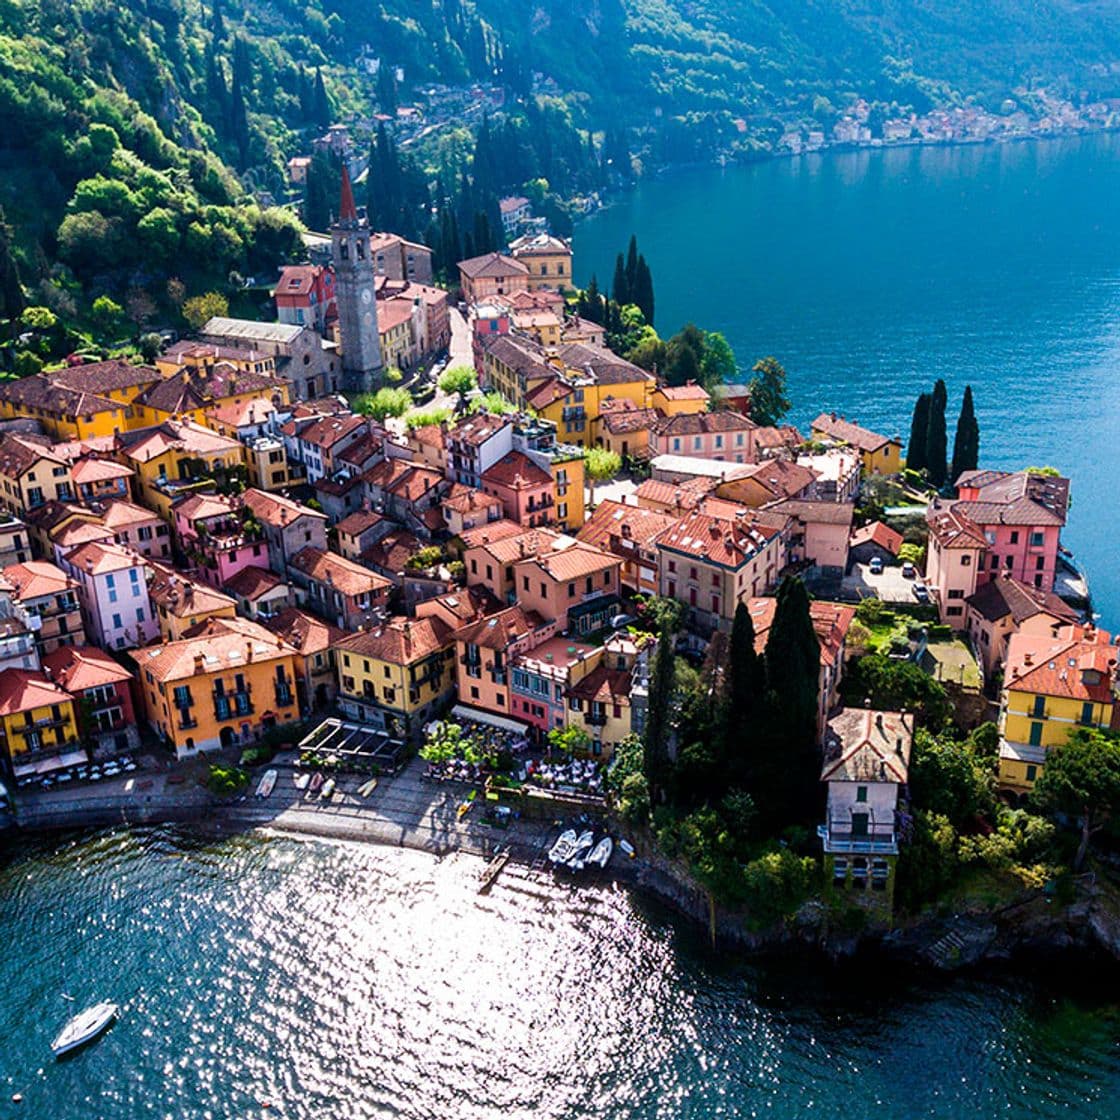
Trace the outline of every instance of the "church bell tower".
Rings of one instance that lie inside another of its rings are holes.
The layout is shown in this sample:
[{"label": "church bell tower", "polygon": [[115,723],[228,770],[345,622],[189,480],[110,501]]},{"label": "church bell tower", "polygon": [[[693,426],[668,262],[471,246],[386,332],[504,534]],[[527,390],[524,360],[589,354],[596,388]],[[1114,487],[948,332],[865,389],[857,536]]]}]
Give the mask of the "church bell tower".
[{"label": "church bell tower", "polygon": [[371,257],[370,232],[367,218],[358,216],[348,170],[343,162],[339,215],[331,228],[332,258],[335,277],[335,299],[339,321],[341,349],[341,365],[345,387],[353,391],[368,391],[376,385],[383,368],[379,340],[373,261]]}]

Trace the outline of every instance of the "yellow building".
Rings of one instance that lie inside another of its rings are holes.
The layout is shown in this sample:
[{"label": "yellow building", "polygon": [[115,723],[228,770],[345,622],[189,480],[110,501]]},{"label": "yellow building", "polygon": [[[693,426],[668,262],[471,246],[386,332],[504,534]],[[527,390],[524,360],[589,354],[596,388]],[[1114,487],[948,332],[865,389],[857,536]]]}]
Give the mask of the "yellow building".
[{"label": "yellow building", "polygon": [[565,290],[572,287],[572,251],[570,243],[564,239],[545,233],[520,237],[510,245],[510,255],[528,269],[528,291],[543,289]]},{"label": "yellow building", "polygon": [[704,388],[693,381],[689,381],[685,385],[679,386],[660,385],[652,392],[651,405],[666,416],[701,413],[710,410],[710,396]]},{"label": "yellow building", "polygon": [[134,429],[155,426],[167,420],[184,420],[203,426],[210,426],[210,416],[215,409],[243,407],[258,402],[274,409],[286,409],[290,400],[290,386],[287,381],[264,373],[247,372],[230,363],[221,362],[201,370],[187,369],[181,370],[147,388],[133,403],[130,427]]},{"label": "yellow building", "polygon": [[184,639],[137,650],[135,656],[143,706],[149,726],[183,759],[204,751],[243,746],[256,741],[265,730],[299,719],[296,685],[295,650],[260,625],[245,619],[211,619],[192,629]]},{"label": "yellow building", "polygon": [[68,388],[43,374],[0,384],[0,420],[24,417],[37,420],[57,440],[81,440],[114,435],[127,429],[129,422],[129,406],[106,397]]},{"label": "yellow building", "polygon": [[10,432],[0,436],[0,504],[4,509],[21,517],[51,501],[70,501],[75,497],[70,468],[63,456],[53,449],[51,437]]},{"label": "yellow building", "polygon": [[177,499],[202,488],[213,489],[215,473],[221,475],[244,467],[244,448],[240,442],[191,422],[167,421],[157,426],[128,432],[118,440],[117,458],[137,472],[141,502],[169,522],[171,506]]},{"label": "yellow building", "polygon": [[609,758],[617,744],[632,732],[640,735],[644,729],[645,698],[648,693],[648,665],[656,641],[647,635],[636,639],[628,635],[616,634],[603,647],[601,660],[593,669],[566,690],[568,726],[580,728],[589,736],[590,744],[586,753],[594,757]]},{"label": "yellow building", "polygon": [[153,575],[148,586],[149,598],[158,621],[163,642],[181,641],[189,630],[211,619],[233,619],[237,617],[236,600],[202,583],[194,581],[165,565],[149,562]]},{"label": "yellow building", "polygon": [[812,422],[811,433],[814,440],[826,443],[851,446],[859,451],[864,476],[898,474],[902,468],[902,443],[898,437],[884,437],[832,413],[823,413]]},{"label": "yellow building", "polygon": [[413,303],[406,299],[382,300],[377,301],[377,319],[382,361],[385,368],[408,369],[419,356],[412,329]]},{"label": "yellow building", "polygon": [[453,631],[442,619],[434,617],[414,618],[396,617],[368,631],[348,635],[334,646],[339,677],[339,705],[349,715],[403,739],[415,735],[438,713],[454,691],[455,680]]},{"label": "yellow building", "polygon": [[198,373],[207,373],[220,363],[232,366],[242,372],[275,376],[275,359],[271,356],[253,349],[233,347],[212,343],[183,340],[168,347],[161,356],[156,359],[156,366],[162,378],[170,377],[182,370]]},{"label": "yellow building", "polygon": [[73,697],[40,672],[9,668],[0,672],[0,732],[5,752],[17,777],[39,771],[46,771],[75,762],[86,762],[85,753],[79,753],[79,741]]},{"label": "yellow building", "polygon": [[1000,716],[1001,735],[998,786],[1020,794],[1029,792],[1044,767],[1048,749],[1065,743],[1070,732],[1077,728],[1110,728],[1116,703],[1114,688],[1116,683],[1117,651],[1107,632],[1071,623],[1043,636],[1019,631],[1010,638]]}]

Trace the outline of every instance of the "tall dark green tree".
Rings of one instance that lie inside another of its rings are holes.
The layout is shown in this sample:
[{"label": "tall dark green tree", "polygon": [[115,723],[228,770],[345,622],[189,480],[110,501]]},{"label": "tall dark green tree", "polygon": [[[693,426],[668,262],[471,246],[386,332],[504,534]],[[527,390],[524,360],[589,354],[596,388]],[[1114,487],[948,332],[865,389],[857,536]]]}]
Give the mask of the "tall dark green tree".
[{"label": "tall dark green tree", "polygon": [[308,168],[304,196],[304,220],[309,229],[324,232],[329,228],[333,216],[337,216],[341,187],[341,163],[327,152],[321,152],[314,155]]},{"label": "tall dark green tree", "polygon": [[916,471],[924,470],[928,464],[928,459],[926,443],[928,430],[931,401],[931,393],[921,393],[916,400],[913,413],[906,459],[907,468]]},{"label": "tall dark green tree", "polygon": [[632,233],[627,247],[625,266],[627,287],[629,292],[633,293],[636,282],[639,256],[636,235]]},{"label": "tall dark green tree", "polygon": [[757,725],[762,716],[766,692],[766,672],[764,660],[756,651],[756,638],[753,623],[746,603],[741,601],[736,608],[730,639],[728,661],[722,707],[722,756],[726,768],[728,784],[748,787],[753,764],[752,749],[758,744]]},{"label": "tall dark green tree", "polygon": [[674,636],[667,628],[661,632],[651,668],[646,726],[644,740],[644,769],[652,800],[659,801],[671,778],[671,763],[669,752],[675,672]]},{"label": "tall dark green tree", "polygon": [[12,251],[12,232],[5,220],[3,210],[0,208],[0,320],[17,318],[24,310],[25,304],[19,268]]},{"label": "tall dark green tree", "polygon": [[618,253],[616,260],[611,292],[611,299],[622,306],[632,302],[628,278],[623,253]]},{"label": "tall dark green tree", "polygon": [[948,469],[947,456],[947,439],[946,416],[947,392],[943,379],[937,379],[931,397],[926,439],[927,469],[930,480],[935,487],[940,488],[945,484]]},{"label": "tall dark green tree", "polygon": [[645,320],[650,326],[654,326],[654,314],[655,308],[652,275],[643,255],[639,254],[635,266],[634,278],[630,286],[630,294],[631,302],[637,306],[641,311]]},{"label": "tall dark green tree", "polygon": [[954,440],[951,471],[948,481],[955,484],[960,475],[966,471],[974,470],[978,468],[980,435],[978,422],[975,415],[971,386],[966,386],[958,419]]},{"label": "tall dark green tree", "polygon": [[394,67],[383,60],[378,68],[376,88],[377,102],[381,112],[394,117],[399,106],[399,98]]},{"label": "tall dark green tree", "polygon": [[801,578],[787,576],[779,587],[776,607],[765,650],[767,689],[767,743],[759,755],[751,793],[762,815],[773,828],[801,822],[814,816],[819,798],[820,757],[817,742],[817,716],[819,697],[820,647],[811,618],[809,597]]},{"label": "tall dark green tree", "polygon": [[664,374],[668,383],[675,386],[683,385],[690,381],[700,381],[702,374],[702,366],[706,343],[704,333],[694,324],[688,323],[667,342]]},{"label": "tall dark green tree", "polygon": [[756,362],[752,368],[753,376],[748,385],[751,419],[763,426],[778,425],[792,407],[786,389],[786,370],[774,357],[765,357]]},{"label": "tall dark green tree", "polygon": [[313,97],[313,119],[320,128],[327,128],[331,123],[333,112],[332,104],[326,88],[321,69],[316,67]]}]

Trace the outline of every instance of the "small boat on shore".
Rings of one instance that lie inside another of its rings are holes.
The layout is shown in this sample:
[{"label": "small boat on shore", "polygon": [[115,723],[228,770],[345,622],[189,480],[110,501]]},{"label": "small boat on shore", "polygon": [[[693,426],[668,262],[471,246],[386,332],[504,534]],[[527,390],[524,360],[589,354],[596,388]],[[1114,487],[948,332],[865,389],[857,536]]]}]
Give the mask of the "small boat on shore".
[{"label": "small boat on shore", "polygon": [[96,1038],[111,1024],[118,1014],[118,1006],[110,1002],[101,1002],[78,1014],[67,1022],[50,1046],[56,1058],[72,1051]]},{"label": "small boat on shore", "polygon": [[325,800],[329,800],[336,787],[336,783],[334,778],[328,778],[322,785],[319,795],[320,799]]},{"label": "small boat on shore", "polygon": [[311,775],[308,773],[303,773],[295,776],[293,782],[296,789],[302,791],[307,789],[311,779]]},{"label": "small boat on shore", "polygon": [[614,844],[611,838],[607,836],[600,840],[592,850],[586,861],[588,866],[596,866],[601,869],[605,869],[613,853]]},{"label": "small boat on shore", "polygon": [[378,779],[373,777],[361,785],[357,791],[360,796],[367,799],[378,786]]},{"label": "small boat on shore", "polygon": [[261,779],[256,791],[256,797],[261,798],[268,798],[273,791],[277,780],[278,774],[275,769],[268,769]]},{"label": "small boat on shore", "polygon": [[510,852],[508,847],[497,852],[482,871],[480,881],[479,893],[483,893],[491,887],[510,858]]},{"label": "small boat on shore", "polygon": [[317,771],[310,777],[309,787],[309,791],[313,793],[317,792],[323,784],[324,780],[324,776],[321,771]]},{"label": "small boat on shore", "polygon": [[555,865],[565,863],[574,855],[577,838],[577,834],[574,829],[569,829],[561,834],[548,853],[548,860]]},{"label": "small boat on shore", "polygon": [[581,871],[585,867],[587,853],[591,850],[594,844],[594,833],[590,830],[585,830],[577,839],[573,855],[567,860],[565,865],[571,870]]}]

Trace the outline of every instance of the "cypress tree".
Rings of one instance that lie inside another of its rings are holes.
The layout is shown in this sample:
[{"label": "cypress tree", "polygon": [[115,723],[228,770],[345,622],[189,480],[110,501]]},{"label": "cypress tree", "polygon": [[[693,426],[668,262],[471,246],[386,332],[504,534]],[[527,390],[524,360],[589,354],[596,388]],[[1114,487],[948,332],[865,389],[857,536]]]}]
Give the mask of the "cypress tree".
[{"label": "cypress tree", "polygon": [[620,252],[617,256],[611,293],[611,299],[617,303],[620,307],[632,302],[623,255]]},{"label": "cypress tree", "polygon": [[926,441],[931,401],[931,393],[920,393],[915,404],[913,414],[906,460],[906,468],[918,471],[925,469],[928,464]]},{"label": "cypress tree", "polygon": [[765,651],[768,714],[766,740],[759,755],[751,794],[771,825],[779,827],[806,819],[812,814],[819,796],[820,753],[817,744],[817,716],[819,697],[820,647],[812,623],[809,597],[801,578],[786,577],[779,588],[775,613]]},{"label": "cypress tree", "polygon": [[724,757],[729,785],[746,785],[749,779],[752,761],[750,754],[753,726],[760,716],[766,689],[765,663],[756,651],[753,622],[745,602],[740,601],[736,608],[732,627],[722,712]]},{"label": "cypress tree", "polygon": [[944,380],[937,379],[931,397],[926,441],[927,469],[931,483],[939,489],[944,486],[948,469],[947,460],[947,443],[946,414],[947,394]]},{"label": "cypress tree", "polygon": [[966,386],[956,429],[953,450],[951,474],[948,481],[954,484],[963,472],[977,469],[978,465],[980,436],[978,423],[975,414],[971,386]]},{"label": "cypress tree", "polygon": [[0,319],[15,319],[24,311],[25,303],[19,269],[13,254],[11,244],[12,232],[5,220],[4,211],[0,208]]},{"label": "cypress tree", "polygon": [[593,274],[584,295],[585,312],[580,313],[590,321],[603,325],[604,316],[601,296],[595,274]]},{"label": "cypress tree", "polygon": [[631,301],[634,301],[633,297],[637,282],[638,266],[638,253],[636,235],[632,234],[629,242],[625,264],[627,288],[631,295]]},{"label": "cypress tree", "polygon": [[668,780],[670,768],[669,749],[671,703],[675,672],[675,655],[673,649],[673,635],[667,630],[662,630],[651,668],[644,744],[644,768],[652,799],[656,800],[663,791]]},{"label": "cypress tree", "polygon": [[652,277],[644,256],[639,255],[635,267],[635,277],[630,289],[631,302],[638,306],[648,324],[652,326],[654,322],[654,297]]},{"label": "cypress tree", "polygon": [[315,74],[314,94],[313,105],[315,123],[324,129],[330,125],[332,116],[332,106],[325,85],[321,69],[317,66]]}]

